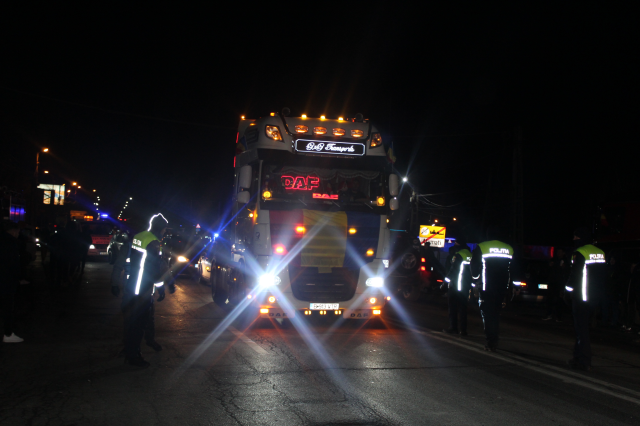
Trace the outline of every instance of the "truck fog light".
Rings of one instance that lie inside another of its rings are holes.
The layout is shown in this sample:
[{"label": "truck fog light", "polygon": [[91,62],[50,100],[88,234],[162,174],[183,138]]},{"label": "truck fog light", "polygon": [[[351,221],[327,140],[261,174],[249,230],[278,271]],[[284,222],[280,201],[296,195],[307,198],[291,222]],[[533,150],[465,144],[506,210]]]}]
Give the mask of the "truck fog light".
[{"label": "truck fog light", "polygon": [[369,278],[366,280],[366,284],[367,286],[376,287],[383,287],[384,285],[384,279],[381,277],[371,277],[373,278]]}]

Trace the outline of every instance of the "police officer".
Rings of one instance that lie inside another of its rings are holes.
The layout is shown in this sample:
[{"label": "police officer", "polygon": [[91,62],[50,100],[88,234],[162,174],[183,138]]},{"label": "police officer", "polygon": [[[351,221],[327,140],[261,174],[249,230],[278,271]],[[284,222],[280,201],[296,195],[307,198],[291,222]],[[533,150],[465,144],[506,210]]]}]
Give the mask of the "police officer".
[{"label": "police officer", "polygon": [[[140,351],[140,344],[146,328],[153,315],[153,295],[156,288],[159,292],[158,301],[162,301],[165,297],[164,281],[167,270],[166,265],[161,258],[161,245],[160,241],[166,229],[168,222],[159,212],[150,219],[149,229],[133,236],[130,257],[130,272],[125,284],[123,294],[123,310],[125,314],[125,362],[138,367],[148,367],[149,363],[142,358]],[[171,286],[169,291],[174,292],[176,287]]]},{"label": "police officer", "polygon": [[587,228],[579,228],[574,233],[574,251],[572,255],[572,264],[569,278],[565,289],[571,295],[576,341],[574,347],[573,358],[567,362],[573,368],[587,371],[591,371],[591,351],[589,333],[589,320],[593,307],[598,303],[597,296],[604,287],[607,276],[607,268],[604,252],[592,244],[591,231]]},{"label": "police officer", "polygon": [[467,307],[471,285],[471,274],[469,268],[472,255],[463,239],[460,236],[456,241],[454,247],[454,252],[448,272],[445,278],[448,288],[448,303],[450,326],[443,331],[449,334],[459,334],[465,336],[467,335]]},{"label": "police officer", "polygon": [[[511,246],[496,239],[479,243],[472,253],[470,266],[472,277],[477,281],[476,288],[479,293],[479,304],[483,320],[486,339],[485,350],[495,352],[497,347],[499,335],[499,314],[505,294],[510,285],[510,270],[514,252]],[[489,234],[489,238],[497,236],[499,230],[493,229]]]}]

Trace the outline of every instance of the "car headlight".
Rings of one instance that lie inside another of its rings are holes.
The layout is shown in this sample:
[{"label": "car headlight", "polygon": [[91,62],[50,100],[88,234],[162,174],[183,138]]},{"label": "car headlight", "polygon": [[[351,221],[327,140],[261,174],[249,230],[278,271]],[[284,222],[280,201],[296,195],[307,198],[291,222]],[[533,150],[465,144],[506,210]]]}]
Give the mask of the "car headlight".
[{"label": "car headlight", "polygon": [[264,274],[259,277],[259,285],[264,288],[273,286],[274,285],[278,285],[281,281],[280,277],[276,275],[272,274]]},{"label": "car headlight", "polygon": [[89,249],[95,249],[95,245],[91,244],[89,247]]},{"label": "car headlight", "polygon": [[177,261],[180,262],[187,262],[190,260],[183,256],[178,256]]},{"label": "car headlight", "polygon": [[366,281],[366,285],[372,287],[383,287],[384,285],[384,279],[381,277],[371,277],[373,278],[368,278]]}]

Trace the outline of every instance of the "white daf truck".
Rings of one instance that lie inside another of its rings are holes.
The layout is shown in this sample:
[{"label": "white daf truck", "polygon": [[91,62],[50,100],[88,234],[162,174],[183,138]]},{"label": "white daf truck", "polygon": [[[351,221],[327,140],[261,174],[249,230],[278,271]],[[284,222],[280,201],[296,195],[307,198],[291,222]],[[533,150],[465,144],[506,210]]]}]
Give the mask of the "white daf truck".
[{"label": "white daf truck", "polygon": [[261,318],[290,318],[296,315],[335,315],[353,319],[370,319],[380,314],[391,294],[384,288],[389,265],[390,240],[387,216],[390,210],[397,209],[398,177],[391,173],[381,135],[374,125],[359,114],[355,118],[289,117],[286,109],[258,119],[241,119],[236,141],[234,201],[235,217],[217,238],[207,262],[199,266],[205,277],[211,280],[214,299],[238,303],[246,298],[258,308]]}]

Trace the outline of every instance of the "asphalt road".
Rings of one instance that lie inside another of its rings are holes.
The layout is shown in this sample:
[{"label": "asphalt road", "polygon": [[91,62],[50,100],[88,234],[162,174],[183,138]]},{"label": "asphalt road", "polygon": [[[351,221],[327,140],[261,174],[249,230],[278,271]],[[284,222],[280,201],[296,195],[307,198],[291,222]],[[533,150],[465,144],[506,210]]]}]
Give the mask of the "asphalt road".
[{"label": "asphalt road", "polygon": [[251,323],[250,315],[238,315],[211,303],[210,288],[185,277],[179,279],[177,292],[156,305],[157,340],[165,348],[157,353],[143,344],[143,355],[152,365],[143,371],[124,365],[121,357],[122,325],[118,299],[109,294],[110,265],[89,262],[81,286],[52,293],[45,285],[40,266],[32,267],[33,283],[20,289],[18,330],[26,342],[0,345],[0,425],[412,425],[432,424],[499,425],[599,425],[640,424],[640,346],[631,339],[596,331],[594,335],[594,371],[588,374],[567,369],[572,343],[570,318],[559,324],[547,324],[529,311],[514,308],[504,312],[500,350],[495,354],[482,351],[481,325],[474,310],[468,337],[452,337],[437,331],[446,326],[446,312],[441,301],[406,304],[393,300],[393,307],[379,326],[353,322],[337,323],[334,318],[302,319],[291,324]]}]

